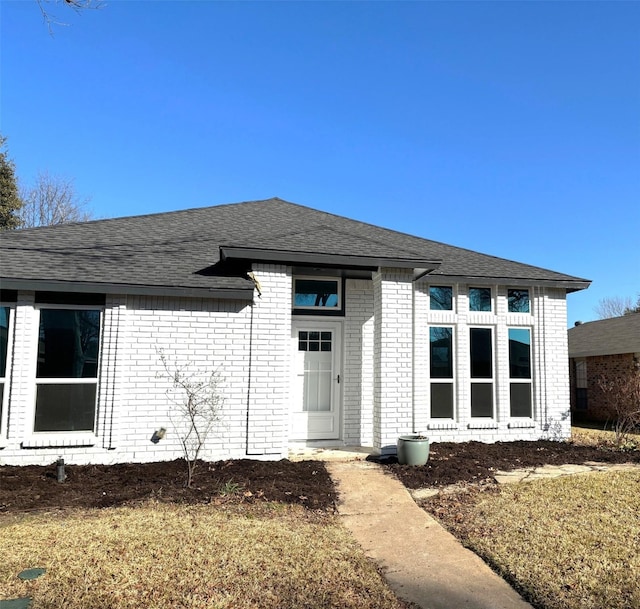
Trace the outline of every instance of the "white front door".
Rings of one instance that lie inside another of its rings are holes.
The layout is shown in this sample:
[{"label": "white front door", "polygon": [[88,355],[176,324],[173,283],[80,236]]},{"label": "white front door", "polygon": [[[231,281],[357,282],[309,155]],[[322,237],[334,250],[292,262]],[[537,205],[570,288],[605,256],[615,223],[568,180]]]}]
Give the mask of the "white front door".
[{"label": "white front door", "polygon": [[341,329],[341,323],[333,321],[302,321],[294,319],[292,325],[292,358],[293,362],[292,399],[290,414],[290,439],[295,440],[321,440],[338,439],[340,435],[340,421]]}]

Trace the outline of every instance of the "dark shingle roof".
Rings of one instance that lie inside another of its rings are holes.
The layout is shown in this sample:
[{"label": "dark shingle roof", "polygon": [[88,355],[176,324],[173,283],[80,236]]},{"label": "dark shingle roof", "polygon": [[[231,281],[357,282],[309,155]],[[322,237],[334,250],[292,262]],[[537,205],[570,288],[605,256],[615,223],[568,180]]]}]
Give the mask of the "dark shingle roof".
[{"label": "dark shingle roof", "polygon": [[568,348],[570,357],[584,357],[600,355],[608,355],[632,353],[640,353],[640,313],[631,313],[623,316],[580,324],[568,330]]},{"label": "dark shingle roof", "polygon": [[251,290],[253,286],[242,273],[230,272],[220,261],[220,247],[263,250],[262,260],[268,260],[271,249],[290,254],[293,263],[301,252],[312,255],[329,254],[356,258],[406,260],[408,266],[435,268],[428,263],[438,260],[442,263],[432,274],[447,277],[500,278],[513,282],[550,282],[572,290],[587,287],[586,280],[428,240],[275,199],[224,205],[165,213],[103,220],[82,223],[5,232],[0,235],[0,280],[5,288],[40,282],[61,283],[56,289],[63,289],[65,285],[103,287],[134,290],[138,287],[203,294],[210,290],[234,292]]}]

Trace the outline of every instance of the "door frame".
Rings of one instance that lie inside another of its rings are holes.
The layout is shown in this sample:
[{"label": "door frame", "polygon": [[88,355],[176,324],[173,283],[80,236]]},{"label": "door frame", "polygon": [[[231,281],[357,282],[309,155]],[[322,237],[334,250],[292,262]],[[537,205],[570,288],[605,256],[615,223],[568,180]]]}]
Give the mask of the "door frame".
[{"label": "door frame", "polygon": [[[291,396],[288,415],[289,439],[295,442],[318,442],[329,441],[336,442],[342,439],[343,431],[343,355],[343,320],[339,319],[316,316],[296,316],[292,318],[291,331],[291,356],[292,360],[290,380]],[[323,438],[319,437],[310,437],[308,430],[304,438],[294,433],[293,418],[295,413],[300,411],[294,410],[296,398],[297,373],[295,361],[298,351],[298,332],[302,330],[321,331],[325,329],[333,331],[332,360],[332,379],[331,398],[332,410],[335,426],[335,430],[330,437]]]}]

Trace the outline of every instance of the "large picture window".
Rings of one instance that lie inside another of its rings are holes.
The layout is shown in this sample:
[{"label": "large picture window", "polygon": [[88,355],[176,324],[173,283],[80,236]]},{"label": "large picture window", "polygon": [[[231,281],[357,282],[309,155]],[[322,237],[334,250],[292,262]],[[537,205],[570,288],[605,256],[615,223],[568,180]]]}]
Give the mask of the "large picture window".
[{"label": "large picture window", "polygon": [[100,345],[100,326],[101,314],[99,310],[77,309],[44,309],[40,310],[36,380],[36,398],[34,432],[94,431]]},{"label": "large picture window", "polygon": [[508,332],[509,342],[510,397],[510,417],[532,417],[531,348],[531,333],[529,329],[515,328],[510,328]]},{"label": "large picture window", "polygon": [[471,385],[471,417],[492,418],[494,413],[493,368],[493,347],[492,328],[470,328],[470,361]]},{"label": "large picture window", "polygon": [[432,327],[429,329],[430,349],[430,418],[439,418],[454,419],[454,374],[453,351],[453,327]]}]

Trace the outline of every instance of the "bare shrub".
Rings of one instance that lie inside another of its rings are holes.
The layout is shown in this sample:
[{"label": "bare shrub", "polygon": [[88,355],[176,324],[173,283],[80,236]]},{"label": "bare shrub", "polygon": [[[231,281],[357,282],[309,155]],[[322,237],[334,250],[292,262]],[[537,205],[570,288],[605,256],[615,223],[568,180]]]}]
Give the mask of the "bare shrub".
[{"label": "bare shrub", "polygon": [[166,374],[172,382],[172,388],[167,391],[167,396],[175,405],[175,416],[171,420],[180,442],[187,468],[186,488],[190,488],[199,457],[209,437],[220,419],[223,400],[220,390],[222,379],[218,369],[211,372],[194,371],[187,365],[178,368],[169,363],[164,353],[160,351],[159,355]]},{"label": "bare shrub", "polygon": [[615,434],[615,444],[618,449],[630,449],[637,448],[629,435],[640,430],[640,370],[635,362],[627,375],[621,375],[611,378],[603,375],[598,380],[598,385],[609,405],[610,411],[614,413],[611,428]]}]

